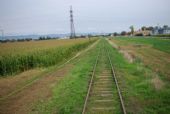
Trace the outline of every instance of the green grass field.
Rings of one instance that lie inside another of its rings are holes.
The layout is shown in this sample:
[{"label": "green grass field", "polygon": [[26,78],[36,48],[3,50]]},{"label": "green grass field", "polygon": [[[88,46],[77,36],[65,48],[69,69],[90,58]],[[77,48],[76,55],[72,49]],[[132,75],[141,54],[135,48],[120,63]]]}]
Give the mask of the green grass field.
[{"label": "green grass field", "polygon": [[170,53],[170,39],[160,38],[148,38],[150,37],[146,38],[138,37],[140,38],[136,37],[137,38],[133,37],[134,38],[128,37],[123,38],[125,37],[116,37],[115,39],[118,41],[120,41],[122,45],[133,44],[139,44],[146,45],[150,45],[154,48],[164,52]]}]

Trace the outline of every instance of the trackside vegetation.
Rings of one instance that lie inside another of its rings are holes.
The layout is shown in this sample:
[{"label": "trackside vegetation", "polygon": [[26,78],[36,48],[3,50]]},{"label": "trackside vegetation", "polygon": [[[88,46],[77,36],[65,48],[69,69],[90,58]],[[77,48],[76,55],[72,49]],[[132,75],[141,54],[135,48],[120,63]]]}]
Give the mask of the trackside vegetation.
[{"label": "trackside vegetation", "polygon": [[[110,48],[110,53],[112,57],[112,61],[115,69],[119,84],[120,87],[123,95],[123,98],[125,102],[125,106],[129,114],[165,114],[169,113],[170,107],[170,88],[169,81],[167,80],[162,79],[162,76],[152,70],[144,65],[141,61],[136,60],[135,62],[131,63],[129,63],[119,51],[111,46],[112,45],[108,45],[109,50]],[[136,40],[142,41],[142,39],[129,39],[138,41]]]},{"label": "trackside vegetation", "polygon": [[[25,101],[27,97],[25,97],[22,99],[15,100],[15,99],[20,97],[22,95],[28,94],[28,101],[30,97],[34,92],[36,97],[40,93],[43,97],[30,100],[36,102],[32,102],[24,107],[17,107],[23,110],[28,110],[26,113],[33,114],[81,114],[83,107],[85,98],[87,93],[89,82],[91,78],[92,72],[96,58],[98,54],[99,50],[103,48],[103,42],[110,55],[111,59],[122,95],[126,110],[128,114],[169,114],[170,108],[170,88],[168,71],[169,65],[169,39],[147,38],[143,39],[138,37],[138,38],[117,38],[108,38],[108,40],[102,38],[89,48],[86,50],[80,51],[85,48],[97,40],[95,39],[91,41],[87,40],[80,43],[79,41],[75,43],[76,40],[70,40],[74,42],[68,45],[55,46],[55,44],[50,48],[47,46],[41,50],[37,49],[24,52],[20,53],[11,54],[0,51],[0,76],[4,76],[14,74],[26,70],[38,67],[42,67],[43,70],[45,66],[46,67],[44,72],[37,73],[37,76],[31,78],[27,81],[32,81],[36,79],[42,79],[36,81],[33,87],[41,91],[33,91],[32,87],[28,93],[29,87],[25,89],[24,93],[22,93],[13,94],[7,99],[1,103],[1,109],[6,109],[3,107],[12,108],[18,110],[13,108],[16,103],[21,101],[25,104],[28,104]],[[127,53],[121,53],[122,50],[127,52],[132,55],[138,54],[138,56],[132,56],[133,61],[131,63],[125,55]],[[96,71],[96,76],[99,75],[102,68],[104,61],[98,64]],[[79,55],[68,63],[65,64],[58,68],[59,64],[61,64],[76,54]],[[154,71],[156,64],[159,65],[158,70],[163,71],[162,73],[155,70]],[[51,92],[47,96],[42,94],[44,92],[46,93]],[[117,111],[117,114],[120,112],[120,109],[115,107]],[[115,104],[119,107],[119,103],[116,100]],[[115,44],[108,43],[108,41],[113,41]],[[163,64],[168,64],[162,68]],[[42,93],[41,88],[45,88]],[[14,77],[4,77],[7,78],[16,78]],[[145,57],[148,61],[144,61]],[[116,93],[114,93],[114,96],[117,96]],[[152,61],[154,64],[150,65]],[[1,87],[6,89],[3,85]],[[40,85],[37,88],[37,84]],[[19,103],[18,106],[22,106]],[[133,51],[128,51],[131,49]],[[51,66],[51,68],[46,66]],[[23,83],[25,83],[23,78]],[[15,101],[10,102],[12,100]],[[142,57],[144,58],[137,58]],[[47,86],[40,86],[45,85]]]},{"label": "trackside vegetation", "polygon": [[64,77],[59,83],[54,86],[53,90],[52,97],[49,101],[43,102],[40,101],[39,103],[35,105],[35,108],[36,112],[43,114],[49,114],[53,113],[62,114],[80,114],[82,110],[86,94],[87,94],[87,90],[89,81],[91,77],[92,71],[93,66],[95,62],[101,42],[101,40],[96,46],[83,54],[77,58],[79,60],[75,60],[70,63],[73,65],[73,69],[69,72],[69,74]]},{"label": "trackside vegetation", "polygon": [[47,48],[42,50],[38,50],[29,52],[22,53],[12,54],[1,55],[0,58],[0,76],[11,75],[15,73],[21,72],[26,70],[38,67],[45,67],[54,65],[62,61],[63,60],[68,58],[72,56],[77,52],[91,44],[96,41],[96,39],[95,40],[87,41],[89,40],[85,41],[87,42],[79,43],[67,46],[63,46],[52,48]]},{"label": "trackside vegetation", "polygon": [[92,70],[94,63],[98,50],[101,46],[101,42],[105,42],[110,54],[111,58],[116,74],[123,98],[125,104],[126,110],[128,114],[165,114],[169,113],[170,107],[170,102],[169,98],[170,94],[170,87],[168,81],[164,81],[162,86],[158,85],[160,88],[155,87],[155,83],[159,84],[159,80],[162,80],[160,76],[149,68],[144,66],[141,61],[136,61],[132,63],[129,63],[119,51],[110,45],[104,40],[101,40],[97,46],[97,48],[90,51],[85,55],[82,55],[82,58],[78,62],[74,63],[75,67],[71,71],[63,80],[61,80],[59,84],[53,88],[53,92],[52,97],[49,101],[45,102],[41,102],[36,105],[36,109],[38,113],[47,114],[55,113],[64,114],[81,114],[85,96],[87,93],[88,83],[91,76],[90,71]]}]

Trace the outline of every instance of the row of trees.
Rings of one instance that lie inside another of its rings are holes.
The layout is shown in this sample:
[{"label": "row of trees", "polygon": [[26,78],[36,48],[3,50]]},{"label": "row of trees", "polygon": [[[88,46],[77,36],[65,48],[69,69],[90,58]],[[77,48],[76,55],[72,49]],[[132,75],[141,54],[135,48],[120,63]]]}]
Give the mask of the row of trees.
[{"label": "row of trees", "polygon": [[58,39],[58,37],[50,37],[46,36],[48,37],[40,37],[37,39],[28,38],[18,39],[12,39],[0,40],[1,43],[12,42],[20,42],[29,41],[36,40],[34,41],[43,40],[47,40],[54,39]]},{"label": "row of trees", "polygon": [[113,35],[116,36],[123,35],[121,36],[129,35],[133,35],[134,33],[134,26],[131,26],[129,27],[131,31],[129,32],[123,31],[120,33],[114,32]]},{"label": "row of trees", "polygon": [[[120,33],[116,33],[118,32],[113,33],[114,36],[123,35],[121,36],[130,35],[134,35],[135,30],[133,25],[129,27],[130,31],[130,32],[123,31]],[[149,26],[150,27],[142,26],[140,30],[145,31],[145,30],[152,31],[154,28],[155,27]],[[166,28],[169,26],[165,25],[162,27]]]},{"label": "row of trees", "polygon": [[48,37],[39,37],[38,41],[39,40],[47,40],[54,39],[58,39],[60,37],[52,37],[46,36]]}]

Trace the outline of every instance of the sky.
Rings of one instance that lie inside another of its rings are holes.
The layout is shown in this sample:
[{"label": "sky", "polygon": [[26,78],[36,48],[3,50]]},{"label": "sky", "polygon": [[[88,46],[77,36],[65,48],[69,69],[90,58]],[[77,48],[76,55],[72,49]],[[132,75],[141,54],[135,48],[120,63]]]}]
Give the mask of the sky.
[{"label": "sky", "polygon": [[74,6],[73,7],[74,14],[74,21],[76,33],[88,33],[97,32],[101,33],[108,32],[120,32],[124,30],[129,32],[129,26],[133,25],[137,29],[142,26],[150,26],[165,25],[165,24],[170,26],[170,0],[0,0],[0,29],[3,29],[6,35],[17,35],[40,34],[61,34],[70,32],[69,11],[70,5]]}]

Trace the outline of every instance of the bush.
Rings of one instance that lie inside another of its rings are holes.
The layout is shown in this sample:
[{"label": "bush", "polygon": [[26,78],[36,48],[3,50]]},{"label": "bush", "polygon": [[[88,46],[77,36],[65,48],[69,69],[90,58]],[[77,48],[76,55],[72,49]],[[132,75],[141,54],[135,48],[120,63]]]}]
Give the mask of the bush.
[{"label": "bush", "polygon": [[141,33],[139,33],[134,36],[143,36],[143,34]]}]

